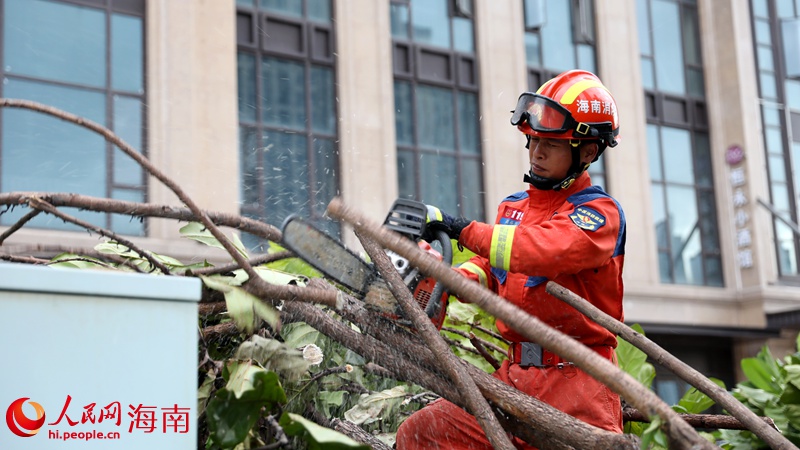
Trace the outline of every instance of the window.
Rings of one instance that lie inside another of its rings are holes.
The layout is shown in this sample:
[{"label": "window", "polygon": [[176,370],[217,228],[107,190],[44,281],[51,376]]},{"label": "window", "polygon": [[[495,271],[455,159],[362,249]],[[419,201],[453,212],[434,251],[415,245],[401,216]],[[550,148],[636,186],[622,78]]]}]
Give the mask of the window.
[{"label": "window", "polygon": [[715,200],[711,172],[711,158],[706,115],[696,2],[689,0],[637,0],[637,8],[642,71],[647,119],[647,140],[661,283],[713,286],[723,286],[723,280]]},{"label": "window", "polygon": [[[800,221],[798,206],[800,191],[800,59],[796,50],[800,44],[800,0],[784,0],[773,2],[765,0],[753,0],[751,4],[756,58],[757,62],[764,142],[767,159],[770,191],[770,202],[780,216],[795,223]],[[790,226],[777,217],[773,217],[775,244],[779,273],[782,280],[800,282],[800,237],[794,234]]]},{"label": "window", "polygon": [[[574,69],[581,69],[596,73],[596,56],[594,28],[594,9],[592,0],[575,0],[555,2],[547,2],[543,0],[523,0],[525,33],[525,45],[528,76],[528,90],[535,91],[546,81],[564,71]],[[592,164],[588,170],[593,184],[605,187],[605,159],[601,157],[598,161]]]},{"label": "window", "polygon": [[477,73],[472,16],[472,0],[398,0],[391,3],[391,27],[393,42],[395,117],[397,138],[399,191],[402,197],[412,198],[438,206],[449,212],[480,220],[484,219],[483,202]]},{"label": "window", "polygon": [[[238,82],[238,93],[242,184],[241,188],[242,214],[279,227],[288,215],[296,213],[312,220],[332,234],[339,233],[336,223],[323,219],[326,206],[338,192],[338,160],[334,54],[334,30],[332,24],[332,5],[330,0],[287,1],[283,0],[237,0]],[[263,243],[252,236],[244,236],[247,247],[263,251]]]},{"label": "window", "polygon": [[[144,63],[144,0],[97,0],[90,2],[39,0],[5,0],[2,5],[2,96],[29,100],[49,105],[94,121],[112,130],[138,151],[145,152],[143,103],[145,96]],[[4,109],[0,126],[0,190],[68,192],[104,198],[141,202],[145,200],[146,185],[143,171],[134,160],[96,134],[82,127],[36,112],[18,109]],[[97,213],[65,208],[65,212],[95,225],[129,235],[144,235],[145,224],[120,215]],[[42,213],[28,224],[33,227],[64,230],[82,229]],[[21,207],[0,216],[0,225],[10,226],[26,212]]]}]

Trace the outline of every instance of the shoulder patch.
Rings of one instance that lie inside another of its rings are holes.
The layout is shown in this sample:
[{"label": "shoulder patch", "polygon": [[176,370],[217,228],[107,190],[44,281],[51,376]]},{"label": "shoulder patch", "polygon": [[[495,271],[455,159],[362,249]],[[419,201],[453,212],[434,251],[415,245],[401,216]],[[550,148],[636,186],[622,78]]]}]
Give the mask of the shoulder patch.
[{"label": "shoulder patch", "polygon": [[590,231],[595,231],[606,224],[606,218],[596,210],[586,206],[578,206],[569,216],[572,221],[580,228]]}]

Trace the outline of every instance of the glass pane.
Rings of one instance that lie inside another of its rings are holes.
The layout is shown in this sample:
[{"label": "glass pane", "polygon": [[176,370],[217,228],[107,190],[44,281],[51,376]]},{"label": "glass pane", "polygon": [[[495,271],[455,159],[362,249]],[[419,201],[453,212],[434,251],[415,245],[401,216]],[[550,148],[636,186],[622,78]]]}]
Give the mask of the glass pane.
[{"label": "glass pane", "polygon": [[398,150],[397,154],[398,162],[398,178],[399,196],[402,198],[417,199],[415,184],[415,173],[417,172],[415,166],[413,153],[409,151]]},{"label": "glass pane", "polygon": [[640,55],[652,56],[651,35],[652,30],[650,26],[648,11],[648,4],[647,0],[636,0],[636,7]]},{"label": "glass pane", "polygon": [[594,73],[596,72],[595,61],[595,54],[594,47],[590,45],[582,44],[577,45],[578,68],[589,71]]},{"label": "glass pane", "polygon": [[711,159],[709,138],[707,134],[703,133],[695,133],[694,163],[696,178],[695,183],[700,186],[707,187],[712,187],[713,183],[712,176],[713,169]]},{"label": "glass pane", "polygon": [[653,28],[653,39],[656,85],[660,91],[682,94],[686,92],[684,77],[684,58],[681,45],[682,39],[681,26],[679,18],[679,5],[671,1],[659,0],[653,0],[651,4],[652,8],[652,23],[659,25]]},{"label": "glass pane", "polygon": [[769,12],[768,7],[767,0],[752,0],[753,13],[755,17],[764,18],[769,18]]},{"label": "glass pane", "polygon": [[698,195],[699,197],[699,205],[698,205],[703,248],[706,252],[713,251],[719,251],[719,236],[718,232],[719,228],[717,221],[716,204],[713,191],[700,191]]},{"label": "glass pane", "polygon": [[661,127],[661,147],[664,153],[664,174],[667,182],[691,184],[695,183],[692,146],[689,131],[685,130],[668,127]]},{"label": "glass pane", "polygon": [[543,59],[543,65],[551,70],[559,72],[569,70],[576,67],[575,51],[572,30],[572,17],[571,2],[558,1],[560,2],[548,2],[547,11],[547,23],[541,30],[541,35]]},{"label": "glass pane", "polygon": [[765,45],[770,46],[772,45],[771,36],[771,29],[769,21],[765,20],[757,19],[755,22],[755,33],[757,44],[761,44]]},{"label": "glass pane", "polygon": [[418,133],[418,143],[421,148],[455,150],[454,132],[453,96],[451,91],[446,89],[420,85],[416,90],[416,118]]},{"label": "glass pane", "polygon": [[789,108],[796,110],[800,110],[800,81],[796,80],[791,80],[787,79],[785,82],[786,98],[786,103]]},{"label": "glass pane", "polygon": [[[144,223],[138,218],[127,215],[111,214],[111,228],[117,233],[134,236],[144,236]],[[112,195],[113,199],[140,203],[144,202],[144,194],[142,191],[134,190],[114,189]]]},{"label": "glass pane", "polygon": [[770,179],[770,182],[775,183],[773,182],[786,183],[786,170],[784,157],[781,155],[768,155],[768,171]]},{"label": "glass pane", "polygon": [[409,35],[408,31],[409,17],[408,6],[392,3],[390,7],[391,32],[393,38],[409,39]]},{"label": "glass pane", "polygon": [[688,93],[691,95],[702,98],[705,94],[704,87],[704,81],[703,74],[702,70],[693,68],[688,68],[686,72],[688,87]]},{"label": "glass pane", "polygon": [[541,66],[541,62],[540,53],[541,47],[540,38],[538,33],[525,33],[524,39],[525,39],[526,58],[526,62],[528,66],[533,66],[537,67]]},{"label": "glass pane", "polygon": [[396,139],[398,145],[414,146],[414,135],[411,84],[406,82],[395,81],[394,85],[395,109]]},{"label": "glass pane", "polygon": [[641,64],[642,78],[643,88],[650,90],[655,90],[655,71],[652,59],[645,58],[641,58]]},{"label": "glass pane", "polygon": [[311,109],[312,131],[330,134],[335,134],[336,130],[336,122],[337,118],[336,114],[335,95],[333,77],[333,71],[329,68],[316,66],[311,68],[311,97],[312,107]]},{"label": "glass pane", "polygon": [[667,190],[667,204],[670,221],[670,245],[675,281],[679,284],[703,284],[702,267],[702,260],[699,227],[695,192],[692,188],[669,186]]},{"label": "glass pane", "polygon": [[777,0],[776,3],[777,16],[782,19],[791,18],[796,16],[793,5],[794,2],[791,0]]},{"label": "glass pane", "polygon": [[782,276],[786,276],[797,275],[798,272],[796,256],[796,248],[793,240],[789,240],[787,241],[780,241],[778,245],[780,272]]},{"label": "glass pane", "polygon": [[448,12],[447,4],[445,0],[411,0],[411,10],[413,29],[413,40],[416,42],[441,47],[450,48],[450,23]]},{"label": "glass pane", "polygon": [[461,166],[461,189],[463,193],[461,201],[461,213],[464,217],[480,221],[484,220],[483,207],[483,197],[481,194],[481,166],[479,161],[473,160],[462,159]]},{"label": "glass pane", "polygon": [[256,0],[236,0],[236,4],[239,5],[248,6],[252,6],[255,1]]},{"label": "glass pane", "polygon": [[705,261],[706,281],[706,286],[723,287],[723,278],[721,258],[717,256],[708,256],[703,260]]},{"label": "glass pane", "polygon": [[668,253],[664,251],[658,251],[659,267],[660,282],[664,283],[673,283],[673,279],[671,275],[671,259]]},{"label": "glass pane", "polygon": [[790,206],[789,199],[790,197],[788,187],[785,183],[772,183],[771,186],[772,203],[776,210],[785,215],[785,217],[789,217]]},{"label": "glass pane", "polygon": [[659,127],[655,125],[647,125],[646,132],[647,130],[647,137],[648,159],[649,163],[651,180],[658,181],[663,180],[663,176],[661,162],[661,141],[659,137]]},{"label": "glass pane", "polygon": [[773,56],[773,51],[771,47],[762,46],[758,46],[757,50],[758,62],[758,67],[760,70],[775,71]]},{"label": "glass pane", "polygon": [[768,153],[779,154],[783,154],[784,150],[783,140],[782,135],[780,129],[770,127],[770,128],[764,130],[765,145]]},{"label": "glass pane", "polygon": [[337,173],[338,169],[338,154],[335,143],[332,139],[316,139],[313,143],[313,153],[315,172],[313,175],[314,183],[314,194],[315,198],[314,209],[314,216],[319,217],[323,216],[328,204],[339,192],[338,177]]},{"label": "glass pane", "polygon": [[786,76],[791,77],[800,76],[800,52],[797,51],[800,49],[800,19],[782,21],[782,33],[784,53],[784,58],[785,72]]},{"label": "glass pane", "polygon": [[331,5],[330,0],[307,0],[307,17],[313,21],[327,23],[331,21]]},{"label": "glass pane", "polygon": [[664,197],[664,187],[660,184],[651,184],[652,198],[652,206],[653,218],[656,230],[657,244],[658,248],[669,248],[667,215]]},{"label": "glass pane", "polygon": [[4,7],[4,45],[3,52],[5,71],[11,74],[22,74],[41,78],[101,87],[106,87],[106,37],[105,15],[102,10],[40,0],[6,0]]},{"label": "glass pane", "polygon": [[781,241],[786,240],[790,240],[794,235],[793,230],[786,224],[782,221],[776,218],[775,220],[776,226],[776,238]]},{"label": "glass pane", "polygon": [[302,1],[296,0],[260,0],[260,4],[263,9],[295,17],[302,17]]},{"label": "glass pane", "polygon": [[775,100],[777,99],[776,82],[774,75],[769,73],[761,72],[759,74],[759,78],[762,98]]},{"label": "glass pane", "polygon": [[457,110],[459,118],[460,146],[460,151],[464,153],[479,154],[479,120],[476,94],[464,92],[458,92],[458,106]]},{"label": "glass pane", "polygon": [[237,58],[238,100],[239,120],[255,122],[256,120],[257,99],[256,86],[256,78],[255,59],[254,55],[245,53],[238,53]]},{"label": "glass pane", "polygon": [[[114,132],[141,154],[142,148],[142,114],[141,101],[137,98],[114,95]],[[139,164],[121,150],[115,147],[114,153],[113,182],[119,184],[124,184],[136,186],[141,186],[143,182],[142,169]]]},{"label": "glass pane", "polygon": [[698,26],[697,21],[697,13],[694,9],[688,8],[682,8],[682,21],[681,26],[684,39],[683,38],[685,60],[687,64],[694,65],[701,65],[702,61],[700,55],[699,39],[697,35]]},{"label": "glass pane", "polygon": [[247,127],[240,127],[239,135],[240,147],[241,151],[240,155],[241,163],[241,188],[240,197],[244,205],[258,205],[260,186],[259,174],[263,169],[260,156],[263,151],[263,148],[260,143],[255,129]]},{"label": "glass pane", "polygon": [[526,28],[538,28],[544,25],[546,22],[547,17],[545,7],[545,0],[524,0],[524,19]]},{"label": "glass pane", "polygon": [[422,155],[419,161],[421,197],[421,201],[427,204],[431,204],[439,207],[445,211],[453,211],[453,213],[459,211],[457,193],[456,160],[453,156],[437,155],[427,153]]},{"label": "glass pane", "polygon": [[276,58],[264,57],[262,61],[262,121],[266,124],[304,130],[306,114],[305,103],[305,85],[304,68],[302,64]]},{"label": "glass pane", "polygon": [[298,134],[270,131],[264,132],[263,149],[264,155],[263,186],[265,214],[265,220],[275,226],[280,226],[287,215],[295,213],[309,217],[311,212],[308,185],[309,176],[308,172],[309,164],[306,148],[306,137]]},{"label": "glass pane", "polygon": [[457,17],[453,19],[453,48],[457,51],[464,53],[474,53],[473,30],[472,19]]},{"label": "glass pane", "polygon": [[112,84],[115,89],[139,93],[144,93],[143,80],[143,27],[142,18],[113,14],[111,20],[111,56],[112,62],[111,72]]},{"label": "glass pane", "polygon": [[765,125],[771,126],[775,126],[780,127],[780,121],[781,109],[779,106],[771,105],[762,105],[762,110],[763,118]]},{"label": "glass pane", "polygon": [[[42,191],[69,192],[98,197],[107,197],[107,176],[106,147],[104,138],[82,127],[39,113],[26,110],[10,109],[3,112],[2,137],[3,160],[0,166],[0,191]],[[103,94],[76,89],[18,80],[8,80],[5,86],[5,95],[11,98],[24,98],[59,108],[102,124],[105,123],[105,98]],[[83,211],[72,210],[70,214],[100,226],[106,227],[104,215]],[[31,226],[43,226],[59,229],[78,229],[59,220],[44,219],[41,214]],[[0,223],[7,225],[16,221],[24,212],[22,207],[1,215]]]}]

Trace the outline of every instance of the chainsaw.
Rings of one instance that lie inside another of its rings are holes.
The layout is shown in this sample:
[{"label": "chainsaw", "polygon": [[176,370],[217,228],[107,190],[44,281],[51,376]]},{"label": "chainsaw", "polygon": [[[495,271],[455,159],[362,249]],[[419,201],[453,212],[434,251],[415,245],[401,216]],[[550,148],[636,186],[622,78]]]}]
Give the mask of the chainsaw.
[{"label": "chainsaw", "polygon": [[[349,289],[354,296],[364,301],[367,308],[378,312],[408,327],[411,323],[405,318],[401,308],[374,265],[365,261],[334,238],[297,215],[288,216],[282,226],[282,244],[327,277]],[[437,230],[434,234],[442,249],[441,253],[422,239],[427,223],[427,207],[420,202],[398,198],[391,208],[384,222],[384,226],[417,243],[419,247],[450,266],[453,256],[450,238],[445,232]],[[433,278],[424,276],[404,258],[390,250],[385,250],[395,270],[399,273],[408,289],[413,293],[413,297],[438,329],[443,326],[449,294],[444,291],[444,286]]]}]

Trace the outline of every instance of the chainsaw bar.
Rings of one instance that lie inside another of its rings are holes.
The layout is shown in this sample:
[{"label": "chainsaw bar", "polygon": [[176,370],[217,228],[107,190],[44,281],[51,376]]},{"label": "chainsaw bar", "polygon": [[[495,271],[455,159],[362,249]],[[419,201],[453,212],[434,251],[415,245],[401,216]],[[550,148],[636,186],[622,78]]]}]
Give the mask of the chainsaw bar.
[{"label": "chainsaw bar", "polygon": [[282,241],[283,245],[309,264],[330,278],[340,283],[362,296],[366,295],[369,289],[369,285],[375,280],[377,273],[375,269],[350,250],[346,248],[337,240],[318,229],[298,216],[292,215],[287,217],[282,226]]}]

